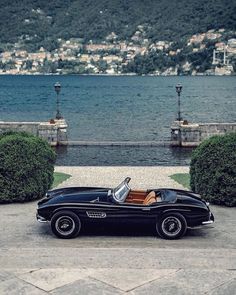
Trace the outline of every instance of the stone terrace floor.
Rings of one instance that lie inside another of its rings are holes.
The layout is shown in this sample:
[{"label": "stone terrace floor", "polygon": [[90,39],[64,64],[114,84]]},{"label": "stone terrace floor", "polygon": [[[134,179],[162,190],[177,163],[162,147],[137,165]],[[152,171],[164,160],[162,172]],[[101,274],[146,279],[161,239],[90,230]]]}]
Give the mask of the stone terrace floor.
[{"label": "stone terrace floor", "polygon": [[[123,294],[143,294],[148,295],[155,294],[219,294],[230,295],[235,294],[236,286],[236,209],[216,206],[210,206],[217,220],[212,228],[188,230],[187,235],[180,240],[170,241],[161,239],[149,230],[137,229],[134,233],[125,228],[123,232],[115,232],[111,233],[103,229],[84,230],[78,238],[71,240],[61,240],[54,237],[51,233],[49,225],[36,223],[35,216],[37,202],[22,204],[0,205],[0,294],[27,294],[31,295],[40,294],[78,294],[82,295]],[[170,179],[169,174],[188,172],[188,167],[57,167],[56,171],[68,173],[73,176],[61,186],[114,186],[128,176],[133,179],[130,184],[132,188],[182,187]]]}]

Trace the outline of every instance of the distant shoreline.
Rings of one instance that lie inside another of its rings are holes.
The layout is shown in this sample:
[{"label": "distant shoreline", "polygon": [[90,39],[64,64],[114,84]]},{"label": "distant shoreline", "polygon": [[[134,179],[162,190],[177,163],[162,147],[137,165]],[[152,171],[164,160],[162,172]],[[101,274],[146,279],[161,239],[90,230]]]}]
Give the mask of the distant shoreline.
[{"label": "distant shoreline", "polygon": [[135,73],[130,73],[110,74],[104,74],[106,73],[100,74],[87,74],[67,73],[61,73],[63,74],[57,73],[27,73],[29,74],[23,73],[12,74],[8,73],[0,73],[0,76],[95,76],[114,77],[126,76],[147,77],[204,77],[208,76],[215,77],[229,77],[236,76],[236,73],[229,75],[221,75],[207,74],[203,73],[194,75],[165,75],[147,74],[143,75],[145,74],[140,75]]}]

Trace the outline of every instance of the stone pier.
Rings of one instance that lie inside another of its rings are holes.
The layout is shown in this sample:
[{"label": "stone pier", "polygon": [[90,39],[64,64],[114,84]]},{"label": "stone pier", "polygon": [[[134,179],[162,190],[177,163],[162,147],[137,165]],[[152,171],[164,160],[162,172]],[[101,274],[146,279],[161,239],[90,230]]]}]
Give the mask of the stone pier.
[{"label": "stone pier", "polygon": [[27,132],[44,139],[52,146],[56,146],[61,145],[62,141],[64,146],[67,142],[67,129],[68,125],[64,119],[53,119],[55,120],[51,120],[48,122],[8,122],[0,121],[0,133],[3,133],[8,131]]},{"label": "stone pier", "polygon": [[186,120],[182,121],[176,121],[172,124],[171,129],[171,145],[174,146],[191,147],[195,147],[199,145],[202,141],[214,135],[223,135],[229,133],[236,132],[236,123],[195,123],[197,124],[187,122]]}]

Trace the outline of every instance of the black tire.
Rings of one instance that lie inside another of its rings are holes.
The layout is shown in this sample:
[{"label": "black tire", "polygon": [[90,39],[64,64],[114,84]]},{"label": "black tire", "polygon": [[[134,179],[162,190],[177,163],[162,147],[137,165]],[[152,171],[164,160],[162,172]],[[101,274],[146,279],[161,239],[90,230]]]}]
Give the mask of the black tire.
[{"label": "black tire", "polygon": [[156,227],[157,232],[159,236],[165,239],[176,239],[180,238],[186,233],[187,227],[187,223],[185,218],[182,214],[178,213],[167,213],[162,216],[157,222]]},{"label": "black tire", "polygon": [[60,211],[56,213],[52,216],[51,223],[51,227],[52,231],[57,237],[65,239],[75,238],[79,233],[81,229],[81,222],[79,217],[74,213],[70,211],[67,211],[63,210],[65,211]]}]

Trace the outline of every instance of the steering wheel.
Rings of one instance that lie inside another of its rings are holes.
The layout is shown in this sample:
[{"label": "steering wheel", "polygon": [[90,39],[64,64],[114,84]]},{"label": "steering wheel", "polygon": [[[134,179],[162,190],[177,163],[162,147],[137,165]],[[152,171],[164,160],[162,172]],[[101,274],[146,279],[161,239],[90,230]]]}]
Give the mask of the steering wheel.
[{"label": "steering wheel", "polygon": [[131,178],[129,177],[128,176],[125,180],[126,183],[128,184],[130,182]]}]

